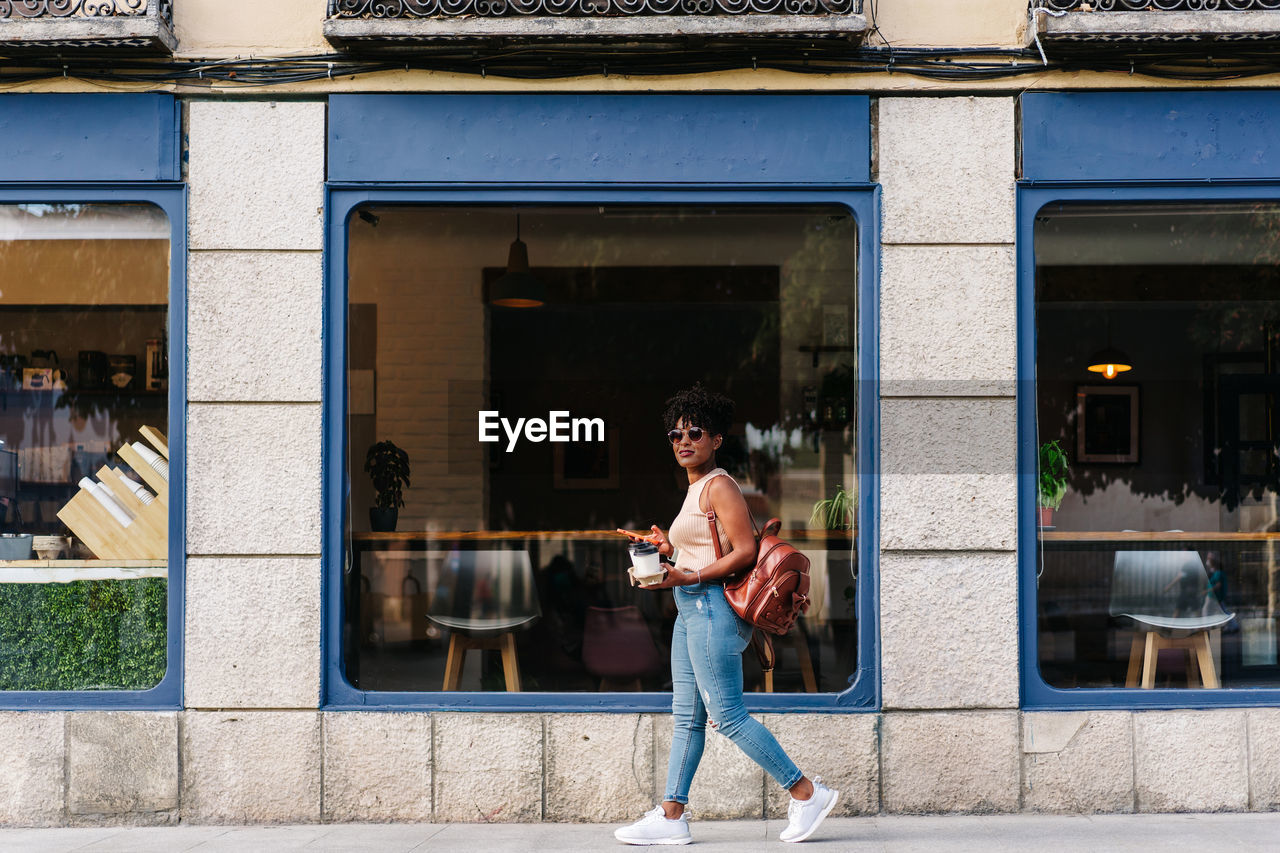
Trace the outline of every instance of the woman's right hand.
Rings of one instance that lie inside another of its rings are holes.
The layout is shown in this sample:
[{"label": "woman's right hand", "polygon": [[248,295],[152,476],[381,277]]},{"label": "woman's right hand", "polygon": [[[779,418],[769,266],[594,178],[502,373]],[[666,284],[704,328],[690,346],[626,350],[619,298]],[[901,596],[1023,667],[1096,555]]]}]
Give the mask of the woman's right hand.
[{"label": "woman's right hand", "polygon": [[651,525],[651,535],[646,535],[629,531],[621,528],[617,528],[618,533],[626,535],[632,541],[649,543],[657,546],[660,554],[669,557],[674,553],[674,549],[663,531],[657,525]]},{"label": "woman's right hand", "polygon": [[656,525],[651,526],[652,535],[650,539],[658,548],[660,554],[669,557],[674,553],[674,548],[662,530]]}]

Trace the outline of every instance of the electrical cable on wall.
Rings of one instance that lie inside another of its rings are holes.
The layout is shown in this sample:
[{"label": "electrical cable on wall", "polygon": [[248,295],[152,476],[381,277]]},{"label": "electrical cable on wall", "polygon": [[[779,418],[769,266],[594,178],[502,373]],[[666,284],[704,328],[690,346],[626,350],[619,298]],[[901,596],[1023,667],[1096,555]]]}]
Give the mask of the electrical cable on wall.
[{"label": "electrical cable on wall", "polygon": [[1113,47],[1081,46],[1044,59],[1036,49],[853,47],[842,41],[754,38],[725,39],[710,47],[690,47],[687,43],[629,44],[602,46],[520,44],[511,47],[439,46],[412,58],[363,58],[340,54],[200,60],[131,60],[31,55],[0,57],[0,87],[68,76],[91,82],[159,85],[188,83],[201,87],[223,82],[243,87],[276,86],[397,71],[418,70],[542,80],[600,75],[605,67],[614,76],[681,76],[757,68],[808,74],[897,73],[925,79],[964,83],[1008,79],[1049,71],[1114,73],[1188,82],[1239,80],[1280,73],[1280,53],[1267,43],[1214,42],[1211,57],[1207,47],[1189,48],[1185,45],[1145,46],[1121,53]]}]

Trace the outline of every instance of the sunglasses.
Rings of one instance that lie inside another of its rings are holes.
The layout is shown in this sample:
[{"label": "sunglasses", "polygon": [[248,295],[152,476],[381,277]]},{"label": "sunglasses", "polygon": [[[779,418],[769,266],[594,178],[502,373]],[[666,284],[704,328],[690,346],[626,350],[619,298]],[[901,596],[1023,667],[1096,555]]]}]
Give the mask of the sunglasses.
[{"label": "sunglasses", "polygon": [[[688,427],[687,433],[690,440],[695,443],[699,442],[707,434],[705,430],[699,427]],[[679,429],[672,429],[666,434],[672,444],[677,444],[682,440],[686,432]]]}]

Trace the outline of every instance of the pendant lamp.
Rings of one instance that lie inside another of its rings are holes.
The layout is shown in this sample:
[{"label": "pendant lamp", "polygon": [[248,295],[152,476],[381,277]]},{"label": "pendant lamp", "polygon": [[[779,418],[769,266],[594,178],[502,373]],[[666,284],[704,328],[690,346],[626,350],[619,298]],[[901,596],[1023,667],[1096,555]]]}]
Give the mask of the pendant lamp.
[{"label": "pendant lamp", "polygon": [[516,238],[511,244],[505,273],[493,283],[490,289],[490,303],[496,306],[518,308],[532,308],[541,307],[545,302],[545,287],[530,271],[527,246],[520,238],[520,220],[517,214],[516,231]]},{"label": "pendant lamp", "polygon": [[1091,356],[1087,368],[1090,372],[1101,373],[1105,379],[1114,379],[1118,374],[1132,369],[1132,361],[1125,353],[1113,347],[1107,347]]}]

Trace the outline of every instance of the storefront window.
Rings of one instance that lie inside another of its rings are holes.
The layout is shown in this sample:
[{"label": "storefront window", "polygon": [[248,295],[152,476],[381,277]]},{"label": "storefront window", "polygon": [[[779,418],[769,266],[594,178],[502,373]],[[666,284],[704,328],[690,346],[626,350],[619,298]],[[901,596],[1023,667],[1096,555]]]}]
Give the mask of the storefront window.
[{"label": "storefront window", "polygon": [[1045,682],[1057,688],[1237,688],[1278,686],[1277,619],[1280,602],[1280,409],[1280,237],[1280,204],[1221,202],[1199,204],[1051,205],[1040,210],[1035,222],[1037,435],[1040,513],[1037,594],[1039,666]]},{"label": "storefront window", "polygon": [[[589,205],[578,206],[472,207],[367,205],[353,212],[348,225],[347,479],[343,673],[361,691],[669,691],[669,640],[675,613],[671,594],[629,586],[626,542],[614,529],[667,528],[684,498],[688,479],[674,461],[661,416],[666,398],[698,381],[735,399],[737,415],[718,460],[738,480],[757,522],[781,518],[785,537],[810,556],[813,607],[789,635],[777,641],[779,665],[769,686],[749,652],[744,656],[748,689],[819,693],[844,691],[856,669],[855,407],[857,231],[845,207]],[[396,470],[404,480],[395,499]]]},{"label": "storefront window", "polygon": [[144,689],[157,685],[166,672],[168,527],[167,402],[168,368],[169,221],[160,209],[146,204],[0,204],[0,598],[0,691]]}]

